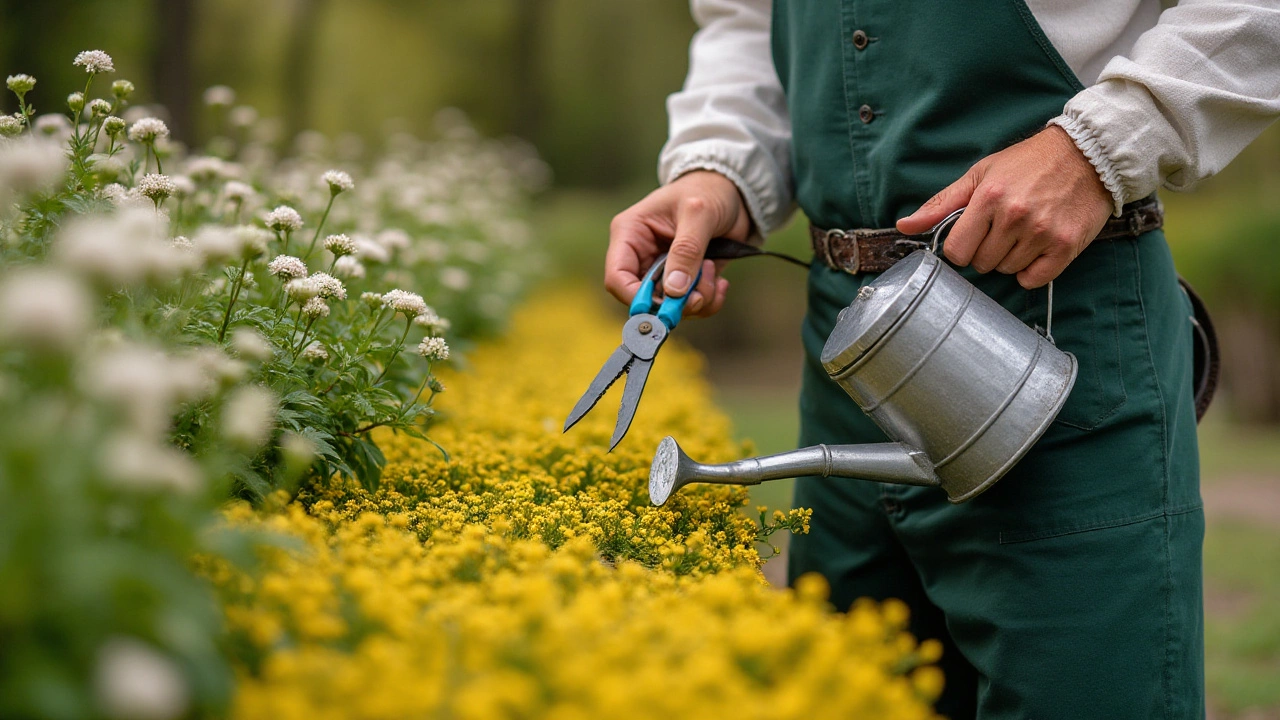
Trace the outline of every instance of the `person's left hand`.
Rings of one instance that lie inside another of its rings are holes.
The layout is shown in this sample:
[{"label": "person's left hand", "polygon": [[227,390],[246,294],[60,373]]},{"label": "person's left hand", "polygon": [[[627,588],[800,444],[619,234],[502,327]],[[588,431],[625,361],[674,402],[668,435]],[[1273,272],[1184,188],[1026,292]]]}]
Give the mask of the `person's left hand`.
[{"label": "person's left hand", "polygon": [[1113,212],[1113,202],[1096,171],[1062,128],[1052,125],[1036,135],[979,161],[964,176],[938,193],[913,214],[897,221],[896,228],[904,234],[923,234],[955,210],[968,206],[943,243],[945,256],[957,266],[971,265],[979,272],[1016,273],[1018,282],[1026,289],[1041,287],[1057,277],[1094,239]]}]

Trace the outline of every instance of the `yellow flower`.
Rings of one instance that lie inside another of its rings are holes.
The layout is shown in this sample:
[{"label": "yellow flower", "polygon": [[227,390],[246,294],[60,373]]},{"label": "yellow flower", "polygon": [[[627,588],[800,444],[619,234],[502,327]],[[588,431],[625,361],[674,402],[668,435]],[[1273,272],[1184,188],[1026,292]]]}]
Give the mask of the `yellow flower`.
[{"label": "yellow flower", "polygon": [[[647,467],[660,436],[671,432],[697,457],[720,462],[740,455],[724,416],[713,408],[698,356],[673,341],[662,351],[631,433],[613,454],[605,452],[614,413],[597,411],[567,435],[558,431],[564,414],[617,341],[616,323],[602,315],[577,314],[589,302],[577,294],[547,297],[513,319],[509,338],[478,349],[469,357],[469,372],[450,374],[440,408],[447,419],[431,432],[453,455],[447,463],[429,443],[386,434],[378,438],[389,459],[379,491],[371,493],[343,479],[307,489],[293,503],[275,497],[257,512],[240,503],[227,509],[226,522],[294,539],[264,551],[257,574],[247,575],[212,557],[197,563],[220,591],[241,677],[232,715],[266,720],[418,717],[661,720],[728,716],[781,720],[826,716],[934,720],[929,704],[942,689],[941,673],[930,665],[942,652],[935,640],[919,644],[906,632],[906,605],[860,601],[847,617],[826,610],[827,584],[819,575],[801,577],[795,593],[776,592],[762,580],[755,545],[758,529],[743,511],[747,496],[740,487],[688,487],[659,509],[647,502]],[[797,509],[774,521],[807,527],[808,512]],[[571,320],[555,315],[563,307],[576,308]]]}]

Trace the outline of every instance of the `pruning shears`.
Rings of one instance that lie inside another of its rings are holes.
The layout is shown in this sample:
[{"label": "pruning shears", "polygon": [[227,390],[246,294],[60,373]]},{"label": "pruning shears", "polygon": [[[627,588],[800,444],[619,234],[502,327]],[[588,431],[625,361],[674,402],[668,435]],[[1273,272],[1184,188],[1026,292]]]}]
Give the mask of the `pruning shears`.
[{"label": "pruning shears", "polygon": [[655,314],[655,292],[668,255],[663,254],[646,273],[630,307],[630,318],[623,327],[622,342],[605,363],[570,413],[564,425],[564,432],[568,430],[590,411],[618,378],[625,374],[627,378],[615,428],[609,447],[610,451],[620,442],[630,427],[655,357],[671,331],[679,324],[686,302],[701,278],[701,269],[686,294],[677,298],[664,296]]},{"label": "pruning shears", "polygon": [[[680,298],[663,297],[655,314],[655,293],[658,288],[667,256],[663,253],[644,275],[641,285],[630,306],[630,318],[624,326],[622,343],[607,360],[570,413],[564,425],[564,432],[568,430],[590,411],[618,378],[624,374],[628,375],[610,447],[610,451],[620,442],[630,427],[655,357],[668,335],[679,324],[686,302],[703,275],[700,269],[688,292]],[[771,256],[808,269],[809,263],[796,258],[725,238],[712,238],[704,255],[704,259],[725,260],[758,256]]]}]

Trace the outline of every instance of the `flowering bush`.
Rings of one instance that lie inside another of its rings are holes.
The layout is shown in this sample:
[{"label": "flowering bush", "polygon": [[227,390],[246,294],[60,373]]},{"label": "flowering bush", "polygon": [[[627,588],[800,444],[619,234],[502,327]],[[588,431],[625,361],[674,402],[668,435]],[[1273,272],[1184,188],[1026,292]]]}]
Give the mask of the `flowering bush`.
[{"label": "flowering bush", "polygon": [[[247,107],[229,110],[227,134],[211,143],[208,155],[188,156],[154,112],[128,106],[135,87],[125,79],[100,87],[115,65],[103,51],[86,51],[73,60],[86,74],[86,85],[66,99],[69,114],[37,114],[26,100],[37,79],[21,74],[6,78],[19,112],[0,116],[0,588],[0,717],[164,718],[217,712],[230,696],[231,676],[219,639],[220,613],[207,584],[188,567],[197,552],[247,560],[251,537],[209,527],[215,510],[232,492],[253,497],[339,472],[375,487],[383,458],[370,434],[376,427],[422,436],[439,384],[429,370],[450,357],[450,344],[495,327],[534,263],[514,251],[526,237],[518,218],[519,199],[537,178],[540,166],[522,150],[479,140],[415,145],[416,153],[374,161],[365,180],[354,157],[338,168],[308,149],[305,159],[278,160],[263,123],[251,123]],[[414,175],[440,157],[466,170],[432,170],[433,185]],[[409,216],[407,187],[434,216]],[[473,267],[486,252],[494,256],[492,277]],[[223,88],[211,98],[218,113],[229,92]],[[422,292],[444,303],[429,307]]]},{"label": "flowering bush", "polygon": [[644,488],[649,456],[662,432],[675,431],[701,455],[719,461],[743,451],[730,442],[727,421],[711,404],[696,355],[676,345],[665,348],[630,434],[613,454],[605,453],[613,419],[597,412],[567,436],[560,433],[562,419],[598,359],[616,344],[617,322],[581,311],[589,299],[566,293],[545,298],[514,317],[510,337],[475,351],[469,373],[444,378],[471,401],[448,406],[436,436],[455,450],[450,464],[411,437],[390,441],[384,484],[373,493],[353,482],[335,481],[260,512],[243,505],[229,512],[230,525],[297,538],[298,548],[266,551],[260,575],[242,574],[212,559],[205,566],[222,591],[241,676],[233,714],[245,718],[588,718],[825,717],[934,718],[928,706],[941,687],[936,640],[918,644],[904,632],[907,611],[901,603],[860,603],[847,617],[828,613],[823,580],[808,576],[795,594],[769,590],[759,575],[756,538],[783,527],[805,530],[807,512],[778,516],[763,530],[738,511],[747,498],[742,488],[693,485],[661,508],[650,507]]},{"label": "flowering bush", "polygon": [[[212,88],[205,98],[227,132],[211,140],[207,154],[189,155],[171,141],[164,121],[127,105],[134,86],[126,80],[113,83],[110,99],[90,99],[97,74],[115,71],[109,55],[91,50],[75,58],[89,75],[84,89],[67,99],[72,114],[35,116],[24,100],[36,80],[23,74],[7,78],[21,111],[7,118],[6,134],[20,136],[0,146],[0,200],[17,195],[21,204],[0,216],[7,262],[52,261],[108,297],[111,324],[126,334],[172,346],[203,346],[226,359],[216,369],[245,387],[221,424],[207,403],[188,403],[173,429],[178,445],[195,451],[224,439],[239,444],[247,457],[230,470],[248,494],[259,497],[286,481],[294,455],[313,453],[315,477],[341,473],[374,487],[385,459],[369,432],[384,427],[421,437],[438,386],[429,370],[450,356],[449,338],[467,337],[495,328],[536,262],[517,214],[524,194],[546,174],[534,156],[519,147],[480,141],[457,116],[444,115],[445,141],[427,144],[399,134],[359,184],[347,170],[331,168],[318,135],[301,138],[298,157],[278,161],[269,130],[248,107],[231,108],[235,94],[228,88]],[[359,164],[347,151],[349,169]]]}]

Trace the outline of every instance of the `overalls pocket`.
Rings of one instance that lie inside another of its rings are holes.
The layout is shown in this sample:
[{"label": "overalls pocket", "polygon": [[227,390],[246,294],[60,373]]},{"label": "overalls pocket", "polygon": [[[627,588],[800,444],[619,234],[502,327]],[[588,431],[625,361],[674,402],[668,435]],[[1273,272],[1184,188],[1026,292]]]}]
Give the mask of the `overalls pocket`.
[{"label": "overalls pocket", "polygon": [[[1083,252],[1055,282],[1052,333],[1057,347],[1076,356],[1079,368],[1076,384],[1055,423],[1085,430],[1095,429],[1120,410],[1127,400],[1121,344],[1121,308],[1136,297],[1135,276],[1128,270],[1127,256],[1118,245],[1121,241],[1098,241]],[[1044,311],[1047,293],[1039,293],[1040,301],[1034,304]]]}]

